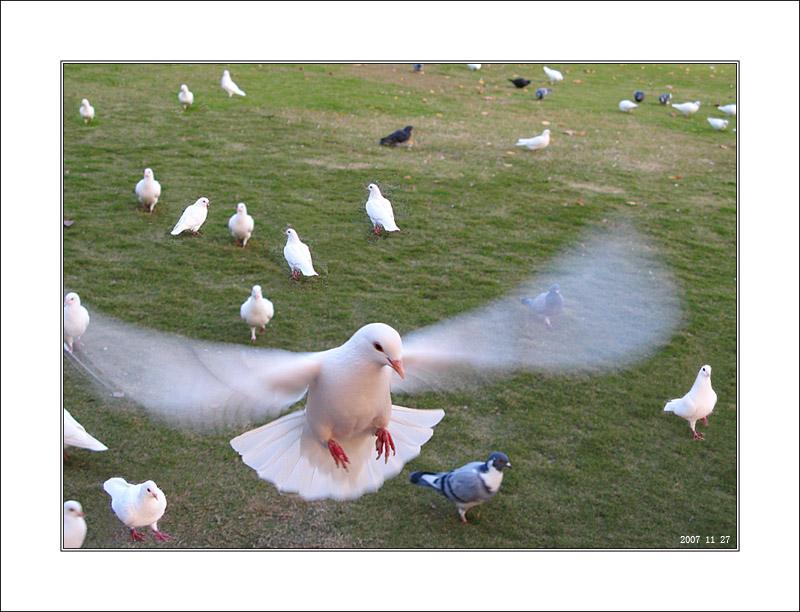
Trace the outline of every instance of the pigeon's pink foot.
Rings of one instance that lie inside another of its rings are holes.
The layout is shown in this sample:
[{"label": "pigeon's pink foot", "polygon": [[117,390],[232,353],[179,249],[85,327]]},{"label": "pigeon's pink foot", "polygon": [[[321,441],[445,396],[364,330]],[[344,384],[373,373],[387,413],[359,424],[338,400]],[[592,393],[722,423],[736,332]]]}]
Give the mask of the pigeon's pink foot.
[{"label": "pigeon's pink foot", "polygon": [[254,336],[252,336],[251,339],[252,342],[256,342],[256,337]]},{"label": "pigeon's pink foot", "polygon": [[132,538],[134,542],[139,541],[144,541],[144,536],[136,531],[136,530],[132,528],[131,531]]},{"label": "pigeon's pink foot", "polygon": [[396,456],[395,446],[392,437],[386,428],[379,428],[376,432],[376,447],[377,453],[376,461],[380,458],[381,454],[384,453],[385,463],[388,463],[389,450],[391,446],[392,454]]},{"label": "pigeon's pink foot", "polygon": [[381,226],[377,225],[374,228],[374,235],[379,235],[380,231],[380,227]]},{"label": "pigeon's pink foot", "polygon": [[336,465],[338,468],[341,461],[342,466],[347,472],[347,465],[350,461],[339,444],[334,440],[332,439],[328,441],[328,448],[336,463]]},{"label": "pigeon's pink foot", "polygon": [[292,277],[293,280],[297,280],[298,276],[298,274],[297,270],[293,270]]},{"label": "pigeon's pink foot", "polygon": [[462,524],[468,524],[469,522],[464,516],[461,521]]},{"label": "pigeon's pink foot", "polygon": [[265,326],[262,326],[259,331],[260,333],[264,333],[265,331]]},{"label": "pigeon's pink foot", "polygon": [[551,330],[554,330],[554,328],[551,324],[549,318],[545,318],[544,323],[547,328]]},{"label": "pigeon's pink foot", "polygon": [[707,418],[705,417],[704,416],[701,420],[704,424],[705,425],[707,426],[708,424]]},{"label": "pigeon's pink foot", "polygon": [[694,439],[704,440],[704,435],[695,431],[694,434]]},{"label": "pigeon's pink foot", "polygon": [[168,541],[172,538],[168,535],[158,531],[154,530],[155,535],[158,540],[163,542]]}]

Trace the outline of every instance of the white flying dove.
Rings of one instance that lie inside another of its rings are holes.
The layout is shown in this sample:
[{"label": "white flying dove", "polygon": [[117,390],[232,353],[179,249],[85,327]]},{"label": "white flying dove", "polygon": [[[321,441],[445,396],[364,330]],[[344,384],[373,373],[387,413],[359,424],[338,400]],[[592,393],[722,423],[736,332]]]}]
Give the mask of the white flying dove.
[{"label": "white flying dove", "polygon": [[383,197],[379,188],[376,184],[370,183],[367,188],[370,192],[366,205],[366,211],[374,227],[374,234],[379,234],[381,227],[390,232],[401,230],[396,224],[392,204],[387,198]]},{"label": "white flying dove", "polygon": [[701,103],[699,100],[694,102],[686,102],[678,104],[672,104],[672,108],[677,110],[687,117],[695,113],[699,110]]},{"label": "white flying dove", "polygon": [[713,129],[718,131],[723,130],[727,127],[729,121],[728,119],[720,118],[708,117],[707,119]]},{"label": "white flying dove", "polygon": [[83,544],[87,531],[87,526],[81,503],[74,500],[64,501],[63,520],[63,548],[80,548]]},{"label": "white flying dove", "polygon": [[201,196],[194,204],[187,206],[179,220],[171,232],[172,235],[178,235],[184,231],[189,230],[198,235],[200,228],[206,220],[210,203],[207,198]]},{"label": "white flying dove", "polygon": [[537,150],[541,150],[545,148],[549,145],[551,132],[549,129],[545,129],[541,135],[530,138],[519,138],[515,146],[523,146],[533,151]]},{"label": "white flying dove", "polygon": [[733,104],[729,104],[721,106],[717,104],[716,106],[718,110],[729,116],[736,115],[736,103],[731,103]]},{"label": "white flying dove", "polygon": [[247,242],[251,236],[254,228],[254,220],[252,216],[247,213],[247,209],[245,203],[241,202],[237,204],[237,212],[231,216],[228,222],[228,227],[237,243],[241,243],[244,248]]},{"label": "white flying dove", "polygon": [[107,451],[108,447],[88,433],[82,425],[64,408],[63,443],[65,448],[68,446],[87,449],[94,451]]},{"label": "white flying dove", "polygon": [[182,84],[180,88],[181,90],[178,94],[178,98],[179,102],[183,105],[183,109],[186,110],[193,104],[194,98],[193,94],[188,88],[187,84]]},{"label": "white flying dove", "polygon": [[83,119],[85,124],[87,124],[94,119],[95,115],[95,111],[94,107],[90,105],[88,99],[84,98],[81,102],[81,106],[79,110],[80,114]]},{"label": "white flying dove", "polygon": [[717,400],[717,395],[711,385],[711,369],[709,365],[702,366],[690,391],[681,398],[668,401],[664,408],[664,412],[672,412],[686,419],[689,423],[695,439],[705,440],[703,434],[696,432],[695,425],[699,419],[707,426],[707,417],[713,410]]},{"label": "white flying dove", "polygon": [[410,482],[422,486],[426,486],[436,490],[456,505],[462,523],[469,523],[465,515],[467,510],[492,498],[498,491],[503,479],[503,470],[511,467],[510,461],[504,453],[494,451],[485,462],[481,461],[472,462],[451,471],[442,473],[420,472],[415,472],[410,475]]},{"label": "white flying dove", "polygon": [[558,283],[554,283],[547,292],[540,293],[536,298],[524,298],[520,301],[537,313],[544,323],[549,329],[553,329],[550,321],[550,317],[558,315],[562,312],[564,304]]},{"label": "white flying dove", "polygon": [[137,527],[149,526],[160,541],[166,541],[171,537],[158,531],[157,521],[164,515],[167,504],[166,496],[151,479],[139,484],[131,484],[118,476],[105,481],[103,485],[104,490],[111,496],[111,507],[115,514],[131,531],[133,541],[144,541],[144,536],[136,531]]},{"label": "white flying dove", "polygon": [[82,346],[80,338],[85,332],[88,327],[90,321],[90,317],[86,308],[81,305],[79,294],[70,291],[65,297],[64,302],[64,331],[65,347],[71,354],[73,351],[73,343]]},{"label": "white flying dove", "polygon": [[271,301],[263,297],[262,293],[262,289],[260,285],[253,285],[251,294],[245,302],[240,306],[240,316],[247,324],[251,330],[251,341],[256,342],[256,329],[260,327],[260,332],[263,333],[266,325],[274,315],[274,307]]},{"label": "white flying dove", "polygon": [[551,83],[557,82],[563,80],[563,76],[561,72],[557,70],[544,66],[543,69]]},{"label": "white flying dove", "polygon": [[152,212],[161,194],[161,184],[154,178],[154,174],[151,168],[144,169],[144,177],[138,181],[135,187],[135,193],[146,211]]},{"label": "white flying dove", "polygon": [[625,99],[619,102],[619,107],[620,111],[625,112],[629,112],[638,106],[635,102]]},{"label": "white flying dove", "polygon": [[287,241],[284,250],[284,256],[292,271],[292,278],[296,280],[300,271],[305,276],[315,276],[319,274],[314,270],[310,250],[308,246],[300,240],[299,236],[294,228],[289,228],[284,232],[287,236]]},{"label": "white flying dove", "polygon": [[223,75],[221,79],[221,86],[228,94],[229,98],[233,96],[233,94],[237,94],[242,96],[246,96],[245,92],[242,91],[231,78],[228,70],[224,70]]}]

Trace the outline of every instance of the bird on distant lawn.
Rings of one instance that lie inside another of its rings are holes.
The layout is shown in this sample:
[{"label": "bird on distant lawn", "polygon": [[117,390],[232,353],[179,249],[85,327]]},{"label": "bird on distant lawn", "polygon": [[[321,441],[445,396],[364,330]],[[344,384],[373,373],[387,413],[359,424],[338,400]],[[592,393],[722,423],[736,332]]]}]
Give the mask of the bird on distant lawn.
[{"label": "bird on distant lawn", "polygon": [[467,64],[467,65],[471,71],[475,71],[480,69],[482,65],[483,64],[477,63]]},{"label": "bird on distant lawn", "polygon": [[246,96],[245,92],[241,90],[231,78],[228,70],[224,70],[223,75],[221,79],[221,86],[228,94],[229,98],[233,96],[233,94],[237,94],[242,96]]},{"label": "bird on distant lawn", "polygon": [[63,439],[63,444],[65,448],[69,446],[86,449],[94,451],[107,451],[108,447],[89,434],[81,424],[64,408]]},{"label": "bird on distant lawn", "polygon": [[292,271],[292,279],[297,280],[299,271],[305,276],[315,276],[319,274],[314,270],[310,250],[308,246],[300,240],[299,236],[294,228],[289,228],[284,232],[287,236],[287,241],[284,250],[284,256]]},{"label": "bird on distant lawn", "polygon": [[383,197],[379,188],[376,184],[372,183],[366,187],[370,192],[366,205],[366,211],[374,227],[374,234],[378,236],[381,227],[390,232],[401,230],[396,224],[392,204],[387,198]]},{"label": "bird on distant lawn", "polygon": [[472,462],[449,472],[438,473],[424,472],[415,472],[410,475],[410,482],[422,486],[426,486],[436,490],[456,505],[462,523],[468,523],[465,513],[471,508],[487,501],[493,497],[499,489],[503,479],[503,470],[511,467],[510,461],[504,453],[494,451],[485,462]]},{"label": "bird on distant lawn", "polygon": [[660,104],[664,105],[668,105],[671,103],[672,95],[671,93],[663,93],[659,98],[659,100]]},{"label": "bird on distant lawn", "polygon": [[79,110],[80,114],[83,119],[85,124],[87,124],[94,119],[95,115],[95,111],[94,107],[90,105],[88,99],[84,98],[81,102],[82,105]]},{"label": "bird on distant lawn", "polygon": [[645,96],[645,94],[644,93],[640,91],[636,91],[634,95],[634,100],[638,103],[642,102]]},{"label": "bird on distant lawn", "polygon": [[550,318],[561,313],[564,305],[564,301],[559,289],[559,285],[555,282],[550,288],[548,292],[544,292],[533,298],[523,298],[521,302],[539,315],[546,327],[553,329]]},{"label": "bird on distant lawn", "polygon": [[543,69],[545,72],[551,83],[557,82],[563,80],[563,76],[561,72],[557,70],[544,66]]},{"label": "bird on distant lawn", "polygon": [[415,73],[416,72],[422,72],[424,67],[422,63],[416,63],[413,65]]},{"label": "bird on distant lawn", "polygon": [[528,79],[523,78],[519,77],[521,78],[507,79],[511,82],[518,88],[523,88],[529,85],[532,82]]},{"label": "bird on distant lawn", "polygon": [[405,143],[411,144],[410,143],[411,132],[413,128],[410,124],[404,128],[396,131],[387,136],[380,139],[379,144],[393,146]]},{"label": "bird on distant lawn", "polygon": [[673,104],[672,107],[680,112],[685,116],[688,117],[698,111],[701,104],[700,100],[693,102],[686,102],[678,104]]},{"label": "bird on distant lawn", "polygon": [[537,150],[541,150],[545,148],[549,145],[551,132],[549,129],[545,129],[541,135],[530,138],[519,138],[515,146],[523,146],[533,151]]},{"label": "bird on distant lawn", "polygon": [[695,439],[704,440],[704,435],[696,432],[695,425],[699,419],[708,426],[707,417],[714,409],[717,399],[717,393],[712,389],[711,380],[711,365],[702,366],[690,391],[681,398],[671,400],[664,406],[664,412],[672,412],[686,419],[689,423]]},{"label": "bird on distant lawn", "polygon": [[536,98],[538,99],[542,99],[548,96],[552,93],[553,90],[549,88],[539,88],[536,92]]},{"label": "bird on distant lawn", "polygon": [[193,103],[194,98],[192,92],[188,88],[187,84],[182,84],[180,88],[181,90],[178,94],[178,98],[179,102],[183,105],[184,110],[187,110]]},{"label": "bird on distant lawn", "polygon": [[131,531],[133,541],[144,541],[144,536],[136,531],[137,527],[149,526],[160,541],[165,541],[171,538],[158,530],[157,522],[161,519],[165,511],[167,504],[166,497],[153,480],[148,480],[140,484],[132,484],[119,477],[114,477],[105,481],[103,485],[104,490],[111,496],[111,507],[115,514]]},{"label": "bird on distant lawn", "polygon": [[638,105],[632,101],[627,99],[625,99],[619,102],[619,109],[623,112],[630,112],[632,109],[637,107]]},{"label": "bird on distant lawn", "polygon": [[708,117],[707,119],[710,124],[714,130],[724,130],[727,126],[729,122],[729,119]]},{"label": "bird on distant lawn", "polygon": [[144,169],[144,177],[138,181],[135,187],[135,192],[144,209],[152,213],[153,209],[157,202],[161,194],[161,185],[158,181],[154,179],[154,174],[151,168]]},{"label": "bird on distant lawn", "polygon": [[65,343],[65,347],[71,354],[73,351],[73,343],[77,344],[79,348],[82,345],[80,339],[88,327],[90,321],[90,317],[87,309],[81,305],[79,294],[70,291],[65,297],[64,302],[64,319],[63,323]]},{"label": "bird on distant lawn", "polygon": [[260,327],[260,333],[265,332],[265,326],[270,321],[274,314],[274,307],[271,301],[263,297],[262,293],[262,289],[260,285],[253,285],[249,298],[240,306],[240,316],[247,324],[251,330],[251,341],[256,342],[256,329]]},{"label": "bird on distant lawn", "polygon": [[241,202],[237,204],[237,212],[231,216],[228,222],[228,227],[237,244],[242,244],[243,249],[247,242],[251,236],[254,229],[254,220],[252,216],[247,213],[246,203]]},{"label": "bird on distant lawn", "polygon": [[80,548],[83,544],[87,531],[87,526],[81,503],[74,500],[64,501],[63,524],[63,548]]},{"label": "bird on distant lawn", "polygon": [[200,228],[206,220],[210,203],[207,198],[201,197],[193,204],[187,206],[179,220],[171,232],[172,235],[178,235],[184,231],[189,230],[194,234],[198,234]]},{"label": "bird on distant lawn", "polygon": [[722,112],[729,116],[736,115],[736,105],[734,102],[733,104],[729,104],[722,106],[716,104],[717,109]]}]

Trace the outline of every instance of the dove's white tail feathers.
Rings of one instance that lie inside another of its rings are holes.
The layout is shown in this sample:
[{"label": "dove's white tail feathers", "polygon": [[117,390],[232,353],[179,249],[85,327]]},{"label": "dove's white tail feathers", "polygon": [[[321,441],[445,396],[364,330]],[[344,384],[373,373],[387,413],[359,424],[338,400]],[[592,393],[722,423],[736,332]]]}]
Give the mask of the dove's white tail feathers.
[{"label": "dove's white tail feathers", "polygon": [[69,446],[86,449],[94,451],[107,451],[108,447],[88,433],[82,425],[74,419],[75,418],[64,408],[64,429],[63,427],[64,437],[63,442],[65,447]]},{"label": "dove's white tail feathers", "polygon": [[664,408],[664,412],[674,412],[680,408],[682,400],[682,398],[678,398],[668,401]]},{"label": "dove's white tail feathers", "polygon": [[365,493],[377,491],[385,481],[397,475],[402,469],[405,463],[419,455],[421,447],[433,434],[433,428],[444,416],[443,410],[417,410],[394,405],[388,429],[394,441],[396,454],[391,454],[387,463],[383,456],[376,460],[375,436],[369,434],[346,440],[338,440],[350,461],[347,471],[337,466],[327,447],[312,434],[306,423],[305,410],[292,413],[231,440],[231,446],[242,455],[243,462],[258,472],[259,477],[272,483],[282,492],[296,493],[306,500],[330,498],[341,500],[354,499]]},{"label": "dove's white tail feathers", "polygon": [[102,488],[113,498],[121,498],[131,486],[126,480],[120,477],[113,477],[105,481]]}]

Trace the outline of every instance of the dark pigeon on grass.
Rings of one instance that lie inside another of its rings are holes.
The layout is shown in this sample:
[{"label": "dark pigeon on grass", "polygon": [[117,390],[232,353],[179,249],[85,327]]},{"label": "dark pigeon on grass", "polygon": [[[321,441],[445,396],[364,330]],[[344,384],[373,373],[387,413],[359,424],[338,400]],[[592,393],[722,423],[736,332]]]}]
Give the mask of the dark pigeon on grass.
[{"label": "dark pigeon on grass", "polygon": [[564,300],[560,293],[558,284],[554,283],[551,287],[548,292],[542,293],[535,298],[524,298],[520,301],[537,313],[544,323],[549,329],[553,329],[550,321],[550,317],[560,314],[563,310]]},{"label": "dark pigeon on grass", "polygon": [[660,96],[659,99],[660,104],[665,105],[669,105],[672,97],[672,93],[665,93]]},{"label": "dark pigeon on grass", "polygon": [[411,136],[412,126],[409,125],[402,129],[394,132],[388,136],[381,138],[380,143],[382,145],[387,145],[391,146],[400,145],[409,141]]},{"label": "dark pigeon on grass", "polygon": [[552,89],[548,88],[541,88],[536,91],[536,98],[538,99],[542,99],[548,96],[552,93]]},{"label": "dark pigeon on grass", "polygon": [[636,102],[642,102],[645,96],[645,95],[642,91],[638,91],[634,93],[634,98]]},{"label": "dark pigeon on grass", "polygon": [[414,66],[414,71],[417,72],[421,72],[423,69],[423,64],[421,63],[415,63]]},{"label": "dark pigeon on grass", "polygon": [[514,79],[507,79],[511,82],[518,88],[523,88],[528,86],[531,82],[530,80],[523,78],[516,78]]}]

